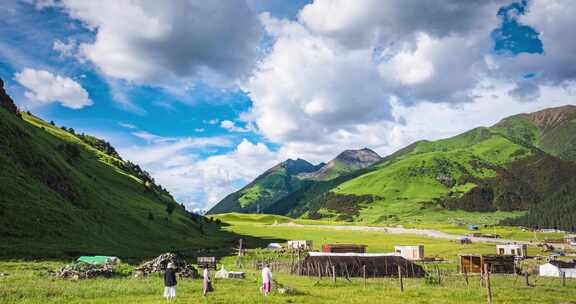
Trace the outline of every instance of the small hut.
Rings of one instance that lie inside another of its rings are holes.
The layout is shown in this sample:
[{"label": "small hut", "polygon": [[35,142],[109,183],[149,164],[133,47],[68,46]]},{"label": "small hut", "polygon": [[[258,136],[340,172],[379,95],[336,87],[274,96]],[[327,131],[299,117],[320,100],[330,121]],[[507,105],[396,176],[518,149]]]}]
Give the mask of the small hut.
[{"label": "small hut", "polygon": [[490,271],[492,273],[512,274],[517,272],[515,261],[516,256],[509,255],[505,255],[501,256],[497,255],[469,254],[462,254],[464,255],[459,255],[460,259],[459,267],[461,273],[483,273],[484,269],[484,265],[487,264]]},{"label": "small hut", "polygon": [[520,257],[527,257],[527,252],[528,246],[525,244],[497,244],[496,247],[497,255],[501,256],[504,255],[510,255]]},{"label": "small hut", "polygon": [[396,254],[408,260],[414,261],[423,260],[424,258],[424,246],[422,245],[418,245],[414,246],[394,246]]},{"label": "small hut", "polygon": [[216,270],[216,257],[197,257],[197,262],[198,268],[207,268]]},{"label": "small hut", "polygon": [[323,244],[322,247],[322,252],[327,253],[365,253],[366,251],[367,245],[357,244]]},{"label": "small hut", "polygon": [[420,266],[393,253],[375,254],[377,253],[338,253],[310,252],[299,265],[299,275],[320,276],[330,276],[334,275],[338,277],[361,277],[365,275],[368,277],[375,277],[398,276],[399,269],[404,277],[421,277],[425,275],[425,270]]}]

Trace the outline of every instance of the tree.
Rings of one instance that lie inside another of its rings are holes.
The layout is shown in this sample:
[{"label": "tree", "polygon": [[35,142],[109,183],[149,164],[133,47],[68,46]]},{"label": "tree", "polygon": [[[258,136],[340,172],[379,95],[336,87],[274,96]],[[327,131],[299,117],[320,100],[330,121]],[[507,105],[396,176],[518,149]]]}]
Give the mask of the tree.
[{"label": "tree", "polygon": [[168,214],[172,214],[175,208],[175,205],[171,203],[168,203],[166,207],[166,211]]}]

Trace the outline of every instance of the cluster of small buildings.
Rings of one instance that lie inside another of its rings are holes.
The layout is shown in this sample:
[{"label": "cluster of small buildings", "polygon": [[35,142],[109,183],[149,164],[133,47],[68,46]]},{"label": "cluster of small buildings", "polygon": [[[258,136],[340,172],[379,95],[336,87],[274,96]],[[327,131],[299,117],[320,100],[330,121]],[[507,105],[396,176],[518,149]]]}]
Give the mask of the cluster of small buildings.
[{"label": "cluster of small buildings", "polygon": [[[415,276],[420,275],[423,269],[413,262],[425,260],[424,245],[399,245],[394,247],[394,252],[388,253],[366,253],[367,246],[360,244],[323,244],[318,252],[312,252],[312,240],[294,240],[287,243],[288,250],[303,250],[308,251],[308,255],[303,262],[303,266],[300,270],[302,274],[317,271],[321,275],[323,270],[316,266],[328,263],[336,266],[335,271],[350,274],[351,270],[358,274],[362,265],[369,268],[370,275],[398,275],[398,265],[406,269],[406,274]],[[518,262],[529,257],[527,244],[510,243],[506,244],[496,244],[496,254],[459,254],[459,268],[461,273],[484,273],[486,265],[491,273],[513,274],[518,272]],[[539,266],[540,276],[564,276],[568,278],[576,278],[576,262],[568,262],[556,260],[552,260]],[[562,243],[576,244],[576,236],[571,236],[564,239]],[[277,246],[269,246],[269,248],[281,248],[281,244]]]}]

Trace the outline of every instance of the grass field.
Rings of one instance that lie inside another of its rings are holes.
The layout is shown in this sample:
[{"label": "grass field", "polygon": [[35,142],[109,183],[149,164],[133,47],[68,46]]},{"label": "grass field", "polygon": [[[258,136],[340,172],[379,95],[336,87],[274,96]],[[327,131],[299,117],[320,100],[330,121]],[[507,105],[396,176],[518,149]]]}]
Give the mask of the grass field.
[{"label": "grass field", "polygon": [[[258,272],[250,270],[245,280],[216,280],[214,284],[215,291],[205,299],[201,296],[201,280],[180,280],[177,290],[178,299],[173,303],[366,303],[486,303],[485,289],[479,287],[478,277],[470,277],[470,284],[466,285],[462,277],[454,276],[446,277],[442,285],[429,285],[422,279],[408,279],[404,280],[405,290],[402,294],[398,287],[398,278],[369,279],[365,288],[362,279],[352,279],[352,283],[341,279],[334,284],[329,280],[280,274],[276,273],[275,280],[297,292],[287,295],[274,293],[265,298],[259,294]],[[10,275],[0,278],[0,303],[19,303],[29,304],[36,303],[167,303],[161,296],[163,287],[161,279],[156,276],[145,279],[126,277],[77,281],[63,280],[45,276],[45,271],[59,265],[54,262],[1,262],[0,271],[8,271]],[[522,281],[511,276],[501,276],[493,275],[492,280],[494,303],[570,303],[576,300],[576,281],[570,280],[563,288],[559,280],[537,278],[536,287],[524,287]]]},{"label": "grass field", "polygon": [[[259,294],[259,272],[252,268],[248,260],[244,260],[242,270],[248,274],[245,280],[215,280],[215,292],[204,299],[201,295],[201,280],[181,279],[177,289],[178,299],[175,303],[386,303],[484,303],[486,299],[486,290],[480,287],[478,276],[470,276],[468,286],[463,277],[455,273],[455,262],[458,253],[495,253],[494,244],[477,243],[461,245],[453,241],[428,238],[415,235],[399,235],[358,231],[340,231],[311,227],[291,227],[270,225],[275,223],[290,222],[290,218],[267,215],[248,215],[229,214],[216,217],[229,223],[223,228],[233,233],[282,242],[289,239],[312,239],[317,249],[322,243],[345,242],[368,244],[368,252],[390,252],[395,244],[424,244],[426,256],[446,259],[445,265],[446,272],[440,285],[431,284],[425,279],[405,279],[405,292],[399,292],[399,282],[397,278],[369,278],[365,287],[362,279],[354,279],[350,282],[339,278],[335,284],[326,279],[320,280],[315,277],[301,277],[275,272],[274,279],[294,292],[287,294],[274,293],[266,298]],[[113,278],[75,281],[55,278],[46,274],[50,270],[54,270],[63,265],[65,261],[0,261],[0,273],[8,274],[0,277],[0,303],[157,303],[167,302],[161,297],[163,288],[161,277],[155,275],[147,278],[135,278],[128,275],[134,265],[123,265],[123,274]],[[510,275],[492,275],[494,303],[576,303],[576,280],[568,280],[566,286],[561,286],[560,280],[533,276],[529,279],[536,287],[525,287],[523,279]],[[228,270],[237,270],[235,257],[224,257],[220,260]],[[535,247],[530,247],[530,255],[539,253]]]}]

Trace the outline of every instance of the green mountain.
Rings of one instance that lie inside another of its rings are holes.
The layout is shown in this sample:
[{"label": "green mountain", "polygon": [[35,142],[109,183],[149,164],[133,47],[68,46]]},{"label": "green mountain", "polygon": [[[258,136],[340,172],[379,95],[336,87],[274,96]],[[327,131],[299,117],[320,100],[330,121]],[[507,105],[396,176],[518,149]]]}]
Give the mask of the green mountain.
[{"label": "green mountain", "polygon": [[0,257],[54,257],[73,256],[84,253],[117,255],[124,257],[151,256],[170,249],[188,249],[220,246],[223,236],[217,230],[217,225],[209,223],[206,219],[189,213],[180,205],[140,167],[127,161],[122,160],[111,145],[104,141],[88,135],[74,133],[73,129],[59,128],[28,113],[20,113],[1,85],[0,87]]},{"label": "green mountain", "polygon": [[[574,160],[576,106],[567,106],[508,117],[491,128],[477,128],[451,138],[434,141],[419,141],[367,167],[346,173],[332,179],[306,179],[299,189],[285,196],[266,208],[265,212],[314,219],[331,219],[372,223],[400,224],[437,223],[495,223],[505,219],[528,225],[553,226],[571,230],[576,211],[564,212],[573,206],[576,196],[571,190],[576,176],[576,164]],[[539,216],[546,209],[546,220]]]},{"label": "green mountain", "polygon": [[297,175],[316,171],[325,164],[315,166],[302,159],[293,160],[289,159],[268,170],[258,177],[252,182],[240,190],[229,195],[209,210],[208,214],[213,214],[233,212],[250,213],[259,213],[275,202],[288,194],[300,189],[302,182]]},{"label": "green mountain", "polygon": [[514,139],[521,143],[537,147],[550,154],[566,160],[576,161],[576,106],[570,105],[561,107],[551,108],[528,114],[520,114],[505,119],[495,125],[492,129],[505,135],[510,138]]}]

